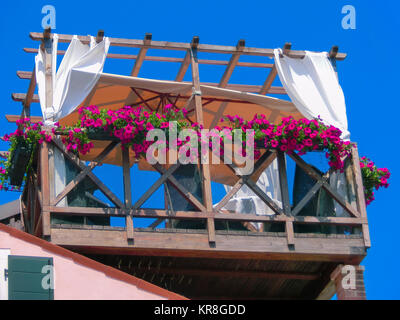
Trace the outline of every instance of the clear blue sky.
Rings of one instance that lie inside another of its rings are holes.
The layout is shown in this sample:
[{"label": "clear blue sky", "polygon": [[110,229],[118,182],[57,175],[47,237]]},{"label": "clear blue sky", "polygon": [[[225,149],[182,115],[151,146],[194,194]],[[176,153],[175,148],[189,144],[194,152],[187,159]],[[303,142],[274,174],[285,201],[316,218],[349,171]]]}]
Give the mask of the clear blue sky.
[{"label": "clear blue sky", "polygon": [[[271,48],[280,47],[286,42],[292,42],[292,49],[305,49],[319,51],[328,51],[332,45],[339,45],[341,51],[348,53],[348,59],[338,63],[339,78],[346,97],[349,127],[352,140],[358,143],[361,154],[371,158],[380,166],[388,167],[392,171],[391,186],[377,193],[375,202],[368,207],[372,247],[363,263],[366,267],[365,278],[368,299],[400,299],[398,273],[399,258],[397,242],[400,222],[398,205],[395,200],[400,191],[398,180],[398,128],[399,104],[395,94],[399,92],[398,73],[400,69],[397,55],[399,51],[398,33],[400,28],[398,16],[400,5],[393,1],[339,0],[333,1],[191,1],[70,1],[23,1],[15,0],[2,3],[2,16],[0,20],[1,40],[0,44],[1,60],[0,98],[3,114],[20,114],[21,105],[10,100],[10,92],[27,92],[28,81],[17,79],[16,70],[33,70],[34,55],[22,52],[22,47],[37,47],[38,43],[30,40],[27,34],[31,31],[41,31],[42,7],[49,3],[56,8],[56,32],[70,34],[96,34],[98,29],[104,29],[107,36],[142,39],[146,32],[152,33],[154,40],[189,42],[194,35],[199,35],[201,43],[235,45],[240,38],[246,39],[246,46]],[[238,83],[261,84],[266,76],[260,69],[255,72],[242,70],[234,73],[231,81]],[[169,68],[154,67],[144,63],[142,75],[172,80],[180,65]],[[342,16],[341,9],[348,3],[356,8],[356,30],[344,30],[341,25]],[[128,75],[133,65],[132,61],[115,62],[107,61],[105,69]],[[217,81],[224,69],[219,70],[220,74],[211,73],[211,69],[202,66],[200,73],[202,81]],[[1,135],[15,129],[2,116],[0,121]],[[0,192],[0,204],[15,199],[19,194]],[[139,188],[150,183],[139,175],[135,183]],[[137,52],[112,47],[109,52]],[[39,115],[39,106],[34,104],[32,114]],[[160,196],[155,196],[155,202],[159,202]],[[7,144],[0,143],[3,151]],[[118,194],[123,191],[116,185]]]}]

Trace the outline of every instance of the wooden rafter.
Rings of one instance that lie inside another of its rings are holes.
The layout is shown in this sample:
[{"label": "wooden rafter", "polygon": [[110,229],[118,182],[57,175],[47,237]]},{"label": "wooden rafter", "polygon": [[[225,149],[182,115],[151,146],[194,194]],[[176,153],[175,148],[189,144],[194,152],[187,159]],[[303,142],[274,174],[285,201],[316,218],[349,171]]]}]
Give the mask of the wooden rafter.
[{"label": "wooden rafter", "polygon": [[148,49],[148,45],[151,43],[152,35],[151,33],[146,33],[144,40],[144,46],[140,48],[140,50],[135,62],[134,66],[131,72],[131,76],[136,77],[138,76],[139,72],[145,57]]},{"label": "wooden rafter", "polygon": [[[145,61],[168,62],[179,63],[183,64],[186,60],[184,56],[184,58],[170,57],[152,56],[147,55],[142,59]],[[249,62],[238,62],[236,66],[241,67],[267,68],[272,68],[273,64],[269,63]],[[120,54],[108,53],[106,57],[110,59],[135,60],[138,59],[138,55],[124,54]],[[229,61],[224,60],[200,59],[198,59],[199,64],[216,65],[225,66],[229,64]],[[23,48],[24,52],[29,53],[37,53],[39,49],[31,48]],[[57,53],[59,55],[64,55],[66,51],[64,50],[58,50]],[[188,58],[190,62],[190,55]]]},{"label": "wooden rafter", "polygon": [[[129,39],[115,38],[109,37],[111,47],[112,46],[140,48],[147,46],[152,49],[176,50],[181,51],[186,51],[191,49],[191,43],[186,43],[163,41],[152,41],[151,45],[147,45],[143,40]],[[199,52],[203,52],[227,54],[232,54],[236,52],[237,48],[233,46],[212,45],[204,44],[199,44],[198,49]],[[254,56],[265,56],[272,57],[274,56],[273,49],[257,48],[247,47],[243,50],[243,54]],[[57,39],[61,43],[67,43],[71,42],[73,35],[59,34]],[[294,58],[303,58],[305,55],[305,51],[297,50],[290,50],[290,56]],[[43,39],[43,33],[31,32],[30,36],[32,40],[39,40]],[[77,38],[83,43],[88,44],[90,41],[90,36],[80,36]],[[348,54],[338,52],[336,56],[336,60],[344,60]]]}]

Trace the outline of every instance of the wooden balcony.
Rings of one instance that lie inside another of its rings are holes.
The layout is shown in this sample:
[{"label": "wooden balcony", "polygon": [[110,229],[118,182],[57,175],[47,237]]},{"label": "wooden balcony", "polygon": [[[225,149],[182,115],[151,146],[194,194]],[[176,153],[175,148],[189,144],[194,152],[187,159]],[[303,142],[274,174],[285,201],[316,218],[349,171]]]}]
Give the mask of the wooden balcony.
[{"label": "wooden balcony", "polygon": [[[160,178],[133,203],[131,186],[132,158],[127,150],[122,152],[118,142],[110,142],[86,163],[76,155],[69,152],[55,139],[50,143],[43,143],[32,171],[29,175],[22,196],[23,218],[26,231],[56,244],[79,252],[190,298],[208,298],[249,299],[253,298],[290,299],[330,298],[323,289],[329,282],[332,271],[340,264],[358,265],[365,256],[370,244],[365,202],[357,148],[353,149],[351,156],[345,160],[345,171],[348,187],[347,197],[341,196],[329,183],[332,170],[322,174],[298,156],[275,151],[265,152],[255,165],[254,173],[249,176],[236,176],[233,166],[226,165],[225,170],[233,176],[233,188],[214,206],[211,180],[215,178],[209,165],[200,164],[202,201],[173,177],[180,164],[169,166],[153,165],[152,169],[160,173]],[[116,83],[108,88],[107,94],[91,95],[82,103],[112,106],[120,100],[121,105],[142,105],[155,112],[167,100],[180,108],[191,102],[191,119],[212,129],[227,110],[227,101],[199,95],[201,85],[230,89],[259,94],[286,94],[285,88],[272,86],[278,71],[273,63],[238,61],[241,56],[273,57],[273,49],[248,48],[241,39],[236,46],[223,46],[200,44],[197,36],[189,43],[176,43],[168,41],[153,41],[150,34],[143,40],[110,38],[111,47],[139,48],[138,55],[110,53],[106,56],[113,59],[136,60],[130,75],[137,78],[143,61],[181,63],[174,82],[181,82],[191,65],[192,93],[191,97],[150,92],[147,100],[133,88]],[[274,215],[247,214],[223,210],[224,206],[243,185],[247,186],[273,211]],[[93,170],[105,161],[106,156],[116,151],[122,161],[124,200],[120,199]],[[64,198],[76,191],[80,184],[87,179],[110,200],[111,206],[61,206]],[[166,183],[170,184],[195,209],[188,211],[172,210],[167,201],[165,207],[157,209],[142,207],[152,194]],[[294,205],[290,198],[286,163],[290,157],[314,182],[302,199]],[[275,158],[278,162],[282,206],[278,206],[256,183],[259,174],[269,166]],[[304,215],[304,210],[321,189],[347,212],[345,216],[338,217],[325,214],[319,217],[313,212]],[[61,193],[55,194],[54,153],[58,149],[78,172]],[[263,68],[269,70],[264,83],[258,86],[228,83],[236,66],[241,67]],[[23,79],[31,79],[27,94],[13,94],[12,99],[23,102],[22,116],[30,118],[30,104],[40,100],[35,93],[35,72],[19,71],[18,76]],[[200,82],[199,64],[227,66],[219,83]],[[257,104],[241,105],[240,112],[267,113],[270,123],[290,115],[302,116],[297,112],[293,113],[262,107],[259,111]],[[185,53],[184,57],[147,56],[147,50],[158,49]],[[126,221],[122,228],[107,224],[85,222],[119,216]],[[191,221],[204,224],[204,228],[173,228],[173,221]],[[287,43],[283,49],[284,54],[294,58],[304,57],[304,51],[291,50],[291,44]],[[30,33],[31,38],[50,44],[50,34]],[[334,60],[342,60],[347,56],[333,47],[329,57]],[[210,54],[232,54],[230,60],[214,60]],[[239,231],[221,227],[229,222],[243,226]],[[59,42],[71,42],[72,35],[58,35]],[[137,218],[147,219],[149,224],[137,226]],[[264,227],[254,231],[249,223],[259,223]],[[134,90],[137,95],[136,101],[126,101]],[[104,74],[100,80],[108,84],[110,75]],[[78,36],[84,44],[91,40],[86,36]],[[44,55],[51,66],[50,50]],[[7,115],[9,121],[15,121],[19,116]],[[46,72],[46,80],[51,83],[51,72]],[[37,52],[39,49],[25,48],[25,52]],[[336,228],[337,232],[321,232],[323,228],[331,230]],[[31,117],[31,121],[40,121],[38,117]],[[198,53],[207,54],[199,60]],[[167,221],[165,227],[159,227],[163,221]],[[210,108],[213,102],[217,103],[214,109]],[[66,53],[59,50],[57,55]],[[65,218],[60,224],[60,216]]]},{"label": "wooden balcony", "polygon": [[[256,184],[252,176],[239,176],[231,191],[216,205],[210,210],[174,178],[173,174],[180,164],[165,169],[159,165],[153,166],[161,175],[151,188],[145,192],[136,203],[132,204],[129,155],[121,150],[118,143],[112,142],[91,162],[87,165],[75,155],[67,151],[57,140],[43,144],[38,155],[37,168],[29,178],[23,193],[24,218],[26,231],[45,238],[53,243],[87,255],[104,263],[118,267],[154,283],[192,298],[243,298],[242,294],[250,298],[316,298],[329,280],[329,275],[338,264],[358,265],[363,259],[370,244],[361,176],[357,148],[353,148],[351,156],[345,160],[345,172],[351,196],[344,199],[329,185],[328,178],[332,170],[322,175],[297,155],[274,151],[263,155],[255,164],[254,174],[270,165],[274,159],[278,159],[283,206],[279,207]],[[89,178],[107,197],[115,205],[112,207],[64,207],[56,205],[85,178]],[[92,171],[112,150],[122,152],[123,166],[124,200],[120,200]],[[274,211],[276,215],[260,215],[226,211],[221,209],[242,185],[246,185]],[[197,211],[172,211],[167,207],[160,209],[142,208],[143,203],[165,182],[169,182]],[[285,160],[289,157],[316,182],[303,199],[293,207],[289,198]],[[347,212],[348,217],[318,216],[297,215],[321,188]],[[80,171],[61,193],[54,195],[54,166],[53,153],[56,147]],[[125,228],[108,225],[56,223],[52,219],[60,214],[66,217],[124,217],[126,222]],[[170,221],[175,220],[205,221],[205,229],[191,229],[173,228],[167,222],[166,227],[156,227],[163,221]],[[238,222],[247,227],[249,222],[262,223],[267,231],[248,230],[240,231],[217,227],[224,221]],[[297,232],[301,226],[323,226],[345,227],[353,232]],[[144,227],[134,227],[135,218],[148,218],[150,223]],[[210,184],[202,189],[211,191],[211,180],[202,181]],[[242,286],[241,294],[235,293],[238,283]],[[234,171],[232,165],[225,165]]]}]

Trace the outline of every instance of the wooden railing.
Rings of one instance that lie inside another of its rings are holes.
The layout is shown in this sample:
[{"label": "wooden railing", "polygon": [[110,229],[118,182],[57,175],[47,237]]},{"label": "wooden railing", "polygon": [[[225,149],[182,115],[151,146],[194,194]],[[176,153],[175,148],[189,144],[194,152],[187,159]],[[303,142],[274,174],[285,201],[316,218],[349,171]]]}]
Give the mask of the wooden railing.
[{"label": "wooden railing", "polygon": [[[301,158],[295,154],[288,154],[278,151],[266,152],[256,162],[253,174],[246,176],[237,176],[238,180],[231,189],[216,206],[210,206],[200,201],[181,184],[173,175],[180,164],[173,165],[166,169],[158,164],[152,165],[161,175],[156,181],[136,202],[132,204],[132,197],[129,158],[127,151],[123,151],[123,167],[124,199],[120,200],[93,172],[94,168],[102,163],[108,154],[116,148],[120,148],[120,144],[112,141],[95,159],[87,165],[74,154],[66,150],[65,146],[56,139],[49,143],[43,142],[38,156],[39,160],[37,168],[29,175],[23,194],[23,207],[25,214],[25,227],[27,231],[38,236],[49,237],[51,233],[51,222],[50,215],[55,214],[62,214],[74,216],[108,216],[125,217],[126,223],[127,241],[134,241],[133,217],[158,219],[149,226],[153,228],[166,219],[199,219],[207,222],[208,239],[211,247],[215,246],[215,221],[229,221],[275,223],[284,224],[288,246],[295,246],[295,240],[294,225],[299,224],[312,225],[321,224],[328,225],[351,226],[361,228],[365,247],[370,247],[370,241],[363,186],[357,148],[353,147],[351,155],[345,160],[345,173],[351,196],[347,202],[329,183],[328,177],[332,174],[332,169],[322,176]],[[82,207],[62,207],[56,205],[71,192],[85,177],[88,177],[111,202],[115,206],[104,208]],[[172,213],[167,207],[163,209],[150,209],[141,207],[153,193],[167,181],[183,195],[185,199],[195,207],[197,211],[176,211]],[[243,185],[247,185],[266,205],[274,211],[275,215],[246,214],[238,212],[229,212],[223,209],[226,203],[234,196]],[[292,158],[297,165],[315,181],[314,185],[295,207],[291,206],[287,179],[286,162],[287,157]],[[301,210],[310,201],[320,188],[324,188],[328,195],[348,213],[348,217],[331,217],[301,216],[297,215]],[[278,206],[266,193],[257,186],[256,178],[258,170],[265,170],[276,158],[278,162],[282,207]],[[58,195],[54,195],[54,163],[53,156],[55,148],[61,151],[65,158],[72,162],[80,172],[76,176]],[[209,187],[203,188],[203,192],[211,192],[211,180],[203,180]],[[234,166],[225,163],[235,173]]]}]

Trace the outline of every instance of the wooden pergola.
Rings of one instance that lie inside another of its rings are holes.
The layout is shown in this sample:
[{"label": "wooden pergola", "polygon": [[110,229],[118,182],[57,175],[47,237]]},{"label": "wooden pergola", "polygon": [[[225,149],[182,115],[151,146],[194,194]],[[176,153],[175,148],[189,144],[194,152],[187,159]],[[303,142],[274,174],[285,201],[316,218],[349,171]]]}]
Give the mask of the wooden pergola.
[{"label": "wooden pergola", "polygon": [[[102,163],[109,153],[121,147],[118,142],[110,141],[103,151],[87,164],[76,155],[68,151],[57,139],[43,143],[38,154],[37,166],[30,174],[23,191],[22,204],[26,232],[43,237],[54,243],[92,255],[115,255],[149,257],[167,257],[221,259],[256,259],[262,261],[302,261],[326,263],[321,269],[324,273],[305,274],[300,272],[269,272],[242,270],[242,277],[274,278],[287,280],[300,279],[314,282],[306,287],[311,296],[317,296],[329,280],[327,275],[340,263],[359,264],[365,256],[370,243],[363,186],[357,148],[353,148],[351,155],[345,160],[345,174],[349,185],[350,197],[347,201],[329,185],[331,170],[321,175],[299,156],[278,151],[265,152],[255,164],[254,174],[246,176],[236,176],[236,182],[230,192],[226,194],[217,206],[213,206],[210,170],[209,164],[199,164],[202,178],[203,203],[187,190],[172,174],[180,167],[179,163],[166,168],[158,164],[152,166],[161,176],[136,202],[132,203],[131,176],[131,161],[128,150],[122,150],[124,196],[122,200],[93,173],[93,169]],[[108,53],[107,58],[135,60],[130,76],[137,77],[144,61],[151,61],[180,63],[180,68],[174,80],[181,83],[190,65],[194,92],[190,102],[195,121],[203,123],[204,102],[201,95],[195,93],[200,91],[199,64],[226,66],[219,83],[207,83],[207,85],[261,94],[286,94],[284,88],[271,86],[278,72],[273,63],[239,62],[241,56],[273,57],[273,49],[267,49],[246,47],[244,39],[239,41],[236,46],[226,46],[201,44],[198,37],[194,37],[190,43],[181,43],[152,40],[152,34],[146,34],[143,40],[110,38],[110,45],[117,47],[139,48],[138,55]],[[107,208],[69,207],[56,206],[85,178],[89,178],[115,206]],[[142,208],[147,199],[167,181],[195,207],[196,211],[171,211],[168,207],[157,209]],[[228,212],[222,208],[238,191],[243,185],[247,185],[264,203],[274,211],[275,215],[244,214],[239,212]],[[321,217],[297,215],[322,187],[348,213],[348,217]],[[107,216],[126,217],[126,228],[120,228],[93,226],[77,227],[50,224],[52,214],[65,214],[73,216]],[[286,167],[287,155],[315,181],[314,185],[296,206],[292,207],[289,195]],[[55,147],[79,170],[79,174],[58,195],[54,194],[54,162],[53,155]],[[258,222],[272,224],[284,224],[285,234],[262,232],[233,232],[215,230],[215,221]],[[258,176],[276,159],[278,163],[282,204],[282,209],[256,184]],[[360,227],[361,235],[306,236],[294,233],[294,225],[328,225]],[[32,103],[39,102],[38,96],[34,93],[36,85],[35,72],[18,71],[17,76],[30,81],[27,93],[12,93],[13,100],[23,102],[22,117],[31,117],[32,122],[41,121],[40,117],[31,116],[30,108]],[[261,85],[228,84],[235,67],[245,67],[269,69],[266,79]],[[206,220],[208,229],[202,231],[155,229],[161,222],[171,218],[175,219]],[[51,32],[47,30],[43,33],[30,33],[31,39],[41,41],[46,60],[46,81],[51,82]],[[184,58],[164,57],[146,55],[152,49],[186,52]],[[198,58],[198,52],[230,54],[230,60],[203,60]],[[134,227],[132,217],[158,219],[145,229]],[[304,57],[304,51],[293,50],[288,42],[283,49],[284,54],[296,58]],[[344,60],[347,54],[339,52],[335,45],[330,52],[331,61]],[[190,268],[180,274],[196,274],[207,277],[207,272]],[[72,36],[60,34],[58,42],[71,42]],[[8,121],[15,122],[20,115],[6,115]],[[224,109],[223,101],[215,116],[221,116]],[[223,275],[224,270],[213,270],[208,274]],[[89,36],[77,36],[84,43],[89,43]],[[24,52],[37,53],[38,49],[24,48]],[[235,166],[226,164],[227,168],[236,175]],[[105,32],[99,31],[97,41],[101,41]],[[57,54],[62,55],[66,52],[58,50]],[[52,92],[47,92],[48,97],[52,97]],[[206,295],[203,291],[196,296]],[[275,119],[279,114],[271,114]],[[46,100],[51,106],[51,99]],[[138,100],[145,105],[145,100]],[[172,270],[163,271],[170,274]]]}]

